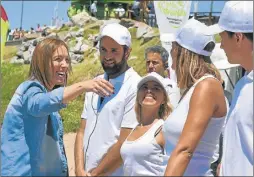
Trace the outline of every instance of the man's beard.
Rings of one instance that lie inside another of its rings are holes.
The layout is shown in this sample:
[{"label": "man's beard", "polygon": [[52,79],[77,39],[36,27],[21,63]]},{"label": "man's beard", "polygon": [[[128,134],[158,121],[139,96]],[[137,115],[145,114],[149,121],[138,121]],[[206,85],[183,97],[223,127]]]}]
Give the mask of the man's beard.
[{"label": "man's beard", "polygon": [[123,71],[126,67],[127,63],[126,59],[123,57],[122,61],[119,63],[114,64],[112,67],[106,66],[105,66],[103,62],[101,62],[103,69],[107,74],[108,75],[117,75]]}]

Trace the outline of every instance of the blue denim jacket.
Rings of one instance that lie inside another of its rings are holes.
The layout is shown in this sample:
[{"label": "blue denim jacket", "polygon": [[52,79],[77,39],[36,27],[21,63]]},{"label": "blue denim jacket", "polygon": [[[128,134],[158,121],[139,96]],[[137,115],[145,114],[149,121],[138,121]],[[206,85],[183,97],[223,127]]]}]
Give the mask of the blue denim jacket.
[{"label": "blue denim jacket", "polygon": [[67,176],[67,161],[64,150],[63,141],[63,126],[61,118],[57,111],[67,106],[62,103],[64,87],[62,87],[55,89],[51,92],[47,92],[46,88],[37,81],[28,80],[24,82],[18,87],[9,104],[6,111],[3,122],[1,136],[1,176]]}]

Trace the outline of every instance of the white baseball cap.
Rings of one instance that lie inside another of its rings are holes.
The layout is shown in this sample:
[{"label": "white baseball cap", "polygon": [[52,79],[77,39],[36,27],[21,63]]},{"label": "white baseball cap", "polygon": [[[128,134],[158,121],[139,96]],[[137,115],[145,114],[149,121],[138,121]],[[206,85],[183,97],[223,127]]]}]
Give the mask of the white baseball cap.
[{"label": "white baseball cap", "polygon": [[206,45],[210,42],[215,42],[213,35],[208,35],[204,34],[204,30],[205,31],[209,28],[205,24],[200,22],[201,21],[196,20],[193,18],[191,18],[175,33],[170,34],[172,35],[167,35],[169,41],[175,41],[181,46],[195,53],[206,56],[211,56],[211,53],[213,52],[205,51],[204,49]]},{"label": "white baseball cap", "polygon": [[103,27],[98,38],[99,42],[104,36],[107,36],[111,38],[117,42],[117,43],[121,45],[125,45],[129,47],[131,46],[131,35],[127,28],[117,23],[110,23],[112,24],[108,24]]},{"label": "white baseball cap", "polygon": [[221,13],[218,24],[213,25],[209,26],[207,31],[205,31],[205,34],[210,35],[212,35],[220,33],[226,30],[227,31],[234,32],[249,33],[253,33],[253,1],[229,1],[227,2],[226,2],[224,7]]},{"label": "white baseball cap", "polygon": [[161,86],[164,90],[166,93],[166,86],[167,88],[165,81],[164,83],[164,78],[160,75],[155,72],[150,72],[152,73],[149,73],[140,80],[137,86],[138,91],[142,85],[149,81],[153,81],[161,85]]}]

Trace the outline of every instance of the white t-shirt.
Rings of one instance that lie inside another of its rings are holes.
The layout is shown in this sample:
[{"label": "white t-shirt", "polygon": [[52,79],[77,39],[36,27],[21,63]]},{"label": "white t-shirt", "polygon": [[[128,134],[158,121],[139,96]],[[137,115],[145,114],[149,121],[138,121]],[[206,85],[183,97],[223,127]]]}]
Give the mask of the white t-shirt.
[{"label": "white t-shirt", "polygon": [[115,8],[115,13],[119,13],[119,17],[123,17],[125,13],[125,9],[123,8],[117,8],[116,10]]},{"label": "white t-shirt", "polygon": [[[101,105],[100,103],[101,97],[94,93],[90,92],[86,94],[83,113],[82,113],[81,117],[87,120],[86,124],[84,140],[85,168],[86,172],[93,168],[97,167],[104,155],[106,154],[110,147],[116,143],[120,134],[121,128],[134,128],[138,124],[136,118],[134,107],[136,99],[137,88],[137,84],[141,78],[131,67],[127,71],[116,78],[109,80],[115,87],[114,94],[109,97],[105,97]],[[122,167],[113,172],[112,176],[116,175],[118,176],[123,174]],[[99,76],[99,78],[107,78],[106,74]],[[88,146],[88,140],[90,137],[89,144]]]},{"label": "white t-shirt", "polygon": [[166,90],[168,94],[170,101],[170,102],[173,106],[173,108],[176,108],[180,99],[181,95],[180,94],[180,90],[177,86],[177,83],[172,80],[168,78],[165,78],[164,81],[165,82],[167,86]]},{"label": "white t-shirt", "polygon": [[90,8],[90,12],[95,13],[97,12],[97,8],[95,3],[93,3]]},{"label": "white t-shirt", "polygon": [[236,85],[230,109],[228,116],[226,125],[224,133],[223,144],[223,153],[221,165],[221,176],[253,176],[253,70],[249,74],[240,79]]}]

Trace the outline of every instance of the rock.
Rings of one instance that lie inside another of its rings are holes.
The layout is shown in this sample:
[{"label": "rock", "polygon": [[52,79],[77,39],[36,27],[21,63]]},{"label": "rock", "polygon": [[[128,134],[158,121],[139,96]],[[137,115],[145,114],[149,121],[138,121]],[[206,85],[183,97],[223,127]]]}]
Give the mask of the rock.
[{"label": "rock", "polygon": [[28,50],[28,52],[30,53],[31,57],[33,53],[35,48],[33,45],[31,45]]},{"label": "rock", "polygon": [[38,37],[40,38],[36,38],[33,42],[33,46],[35,46],[41,41],[46,38],[44,37]]},{"label": "rock", "polygon": [[82,28],[78,30],[75,35],[77,36],[75,37],[83,37],[84,33],[84,28]]},{"label": "rock", "polygon": [[76,25],[80,27],[82,27],[91,22],[93,22],[97,21],[97,19],[93,17],[92,17],[86,12],[80,12],[82,13],[78,13],[78,14],[71,17],[72,22]]},{"label": "rock", "polygon": [[136,56],[132,56],[127,60],[135,60],[139,57]]},{"label": "rock", "polygon": [[72,38],[72,36],[69,32],[64,38],[63,40],[66,42]]},{"label": "rock", "polygon": [[41,33],[34,33],[30,34],[26,34],[25,37],[27,41],[34,39],[35,39],[41,36]]},{"label": "rock", "polygon": [[69,27],[73,27],[75,25],[70,21],[65,23],[64,24]]},{"label": "rock", "polygon": [[31,45],[31,41],[27,41],[29,42],[24,42],[20,48],[21,51],[27,51],[30,45]]},{"label": "rock", "polygon": [[16,60],[18,60],[18,56],[15,56],[11,58],[10,61],[11,64],[15,63]]},{"label": "rock", "polygon": [[76,32],[75,31],[71,31],[69,34],[73,37],[76,37]]},{"label": "rock", "polygon": [[122,20],[121,18],[120,24],[126,27],[127,28],[133,27],[136,23],[137,22],[131,19],[123,18]]},{"label": "rock", "polygon": [[32,57],[32,55],[29,51],[25,51],[23,54],[23,59],[26,61],[31,61]]},{"label": "rock", "polygon": [[150,31],[152,31],[152,27],[151,27],[144,23],[140,22],[141,23],[137,23],[136,28],[137,26],[136,38],[139,39],[145,34],[149,32]]},{"label": "rock", "polygon": [[75,60],[71,60],[71,63],[74,64],[74,65],[79,63],[79,62]]},{"label": "rock", "polygon": [[38,42],[37,40],[34,40],[32,44],[34,46],[36,46]]},{"label": "rock", "polygon": [[19,58],[23,58],[23,51],[21,51],[19,50],[16,54],[17,57]]},{"label": "rock", "polygon": [[120,23],[120,20],[118,19],[116,19],[112,18],[114,19],[104,20],[103,21],[103,25],[101,26],[104,26],[108,24],[116,23]]},{"label": "rock", "polygon": [[84,32],[88,30],[89,29],[100,29],[101,25],[102,27],[104,23],[102,22],[104,21],[99,20],[98,21],[88,24],[83,28],[84,30]]},{"label": "rock", "polygon": [[78,40],[78,42],[75,46],[72,51],[74,54],[84,54],[85,51],[89,49],[89,46],[87,44],[83,43],[83,41],[82,40]]},{"label": "rock", "polygon": [[82,62],[84,58],[83,55],[75,54],[73,54],[71,58],[71,60],[74,60],[78,62],[78,63]]},{"label": "rock", "polygon": [[10,63],[15,64],[24,64],[24,60],[21,58],[17,58],[19,57],[15,56],[11,59]]},{"label": "rock", "polygon": [[66,40],[66,38],[69,33],[68,31],[60,31],[62,32],[58,32],[57,34],[60,39],[66,41],[69,39],[67,38]]},{"label": "rock", "polygon": [[29,60],[24,60],[24,64],[30,64],[32,62]]},{"label": "rock", "polygon": [[145,43],[152,39],[153,38],[159,36],[159,34],[155,34],[155,32],[153,31],[149,31],[149,32],[143,35],[144,40],[142,41]]},{"label": "rock", "polygon": [[53,37],[54,38],[59,36],[55,33],[52,33],[48,35],[47,38],[49,38]]}]

